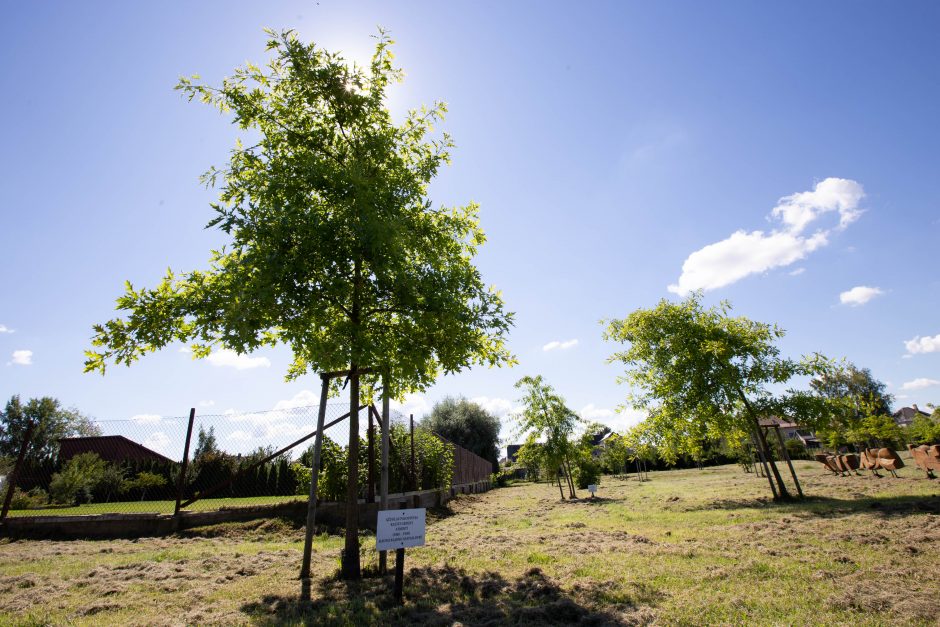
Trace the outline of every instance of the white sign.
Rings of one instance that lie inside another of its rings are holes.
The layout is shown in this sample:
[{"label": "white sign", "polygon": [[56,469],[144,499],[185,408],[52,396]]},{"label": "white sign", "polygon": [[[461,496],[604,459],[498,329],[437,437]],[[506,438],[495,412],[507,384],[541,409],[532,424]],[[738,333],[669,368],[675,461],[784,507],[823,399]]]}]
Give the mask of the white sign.
[{"label": "white sign", "polygon": [[383,510],[378,512],[376,535],[376,550],[384,551],[425,545],[425,535],[426,508],[391,510]]},{"label": "white sign", "polygon": [[592,495],[596,493],[597,489],[597,485],[595,484],[592,484],[588,485],[588,490]]}]

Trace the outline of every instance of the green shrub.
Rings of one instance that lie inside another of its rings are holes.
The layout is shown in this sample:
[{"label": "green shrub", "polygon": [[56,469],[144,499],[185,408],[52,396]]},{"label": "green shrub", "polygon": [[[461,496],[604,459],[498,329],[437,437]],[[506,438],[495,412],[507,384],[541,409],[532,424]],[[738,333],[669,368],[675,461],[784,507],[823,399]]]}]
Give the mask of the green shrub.
[{"label": "green shrub", "polygon": [[506,487],[515,476],[515,471],[511,469],[501,469],[500,471],[490,475],[490,481],[491,487]]},{"label": "green shrub", "polygon": [[53,474],[49,489],[50,498],[55,502],[62,504],[78,504],[92,502],[95,488],[104,477],[106,472],[107,463],[94,453],[84,453],[72,457],[65,465],[61,472]]},{"label": "green shrub", "polygon": [[27,492],[17,487],[14,491],[11,501],[10,509],[14,510],[18,510],[42,507],[48,503],[48,496],[45,491],[37,487]]},{"label": "green shrub", "polygon": [[589,451],[578,451],[574,463],[573,473],[576,486],[579,489],[587,489],[588,485],[600,483],[599,481],[602,471],[602,466],[600,462],[593,457]]}]

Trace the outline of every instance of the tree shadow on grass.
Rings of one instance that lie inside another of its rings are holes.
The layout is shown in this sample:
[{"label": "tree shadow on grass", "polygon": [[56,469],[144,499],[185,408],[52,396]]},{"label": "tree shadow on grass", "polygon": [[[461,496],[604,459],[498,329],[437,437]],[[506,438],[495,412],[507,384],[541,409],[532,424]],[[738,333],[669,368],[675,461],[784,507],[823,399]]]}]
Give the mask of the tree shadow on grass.
[{"label": "tree shadow on grass", "polygon": [[863,497],[848,499],[814,496],[781,501],[773,501],[765,497],[749,499],[719,499],[685,508],[685,511],[753,509],[763,509],[791,513],[803,511],[821,517],[837,517],[866,512],[874,512],[884,517],[903,516],[926,513],[940,514],[940,495],[924,496],[905,496],[886,497]]},{"label": "tree shadow on grass", "polygon": [[583,498],[568,499],[559,502],[560,504],[573,506],[578,505],[583,505],[590,506],[622,502],[626,500],[625,498],[595,497],[593,498],[587,497]]},{"label": "tree shadow on grass", "polygon": [[[241,611],[250,616],[253,622],[265,625],[295,624],[310,625],[352,624],[505,625],[638,625],[651,623],[656,615],[646,603],[656,600],[643,595],[633,598],[620,594],[612,596],[601,583],[591,588],[578,587],[576,595],[565,592],[538,568],[533,568],[512,582],[493,572],[472,574],[463,569],[450,566],[411,568],[404,578],[404,605],[394,605],[391,593],[392,575],[370,577],[357,582],[346,582],[333,577],[319,581],[303,581],[298,596],[268,595],[242,606]],[[605,603],[603,609],[594,606],[599,602]]]}]

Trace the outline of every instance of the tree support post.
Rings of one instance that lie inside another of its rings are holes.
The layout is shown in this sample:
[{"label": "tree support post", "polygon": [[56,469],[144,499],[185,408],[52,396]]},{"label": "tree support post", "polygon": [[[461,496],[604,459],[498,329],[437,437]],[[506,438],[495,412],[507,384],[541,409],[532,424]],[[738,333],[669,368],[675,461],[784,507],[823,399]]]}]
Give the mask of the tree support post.
[{"label": "tree support post", "polygon": [[182,501],[186,484],[186,474],[188,470],[189,453],[194,422],[195,414],[195,408],[191,408],[188,421],[187,432],[185,440],[184,449],[180,470],[180,474],[177,487],[177,492],[174,512],[174,516],[177,520],[175,524],[178,524]]},{"label": "tree support post", "polygon": [[418,480],[416,470],[416,460],[414,434],[414,423],[413,414],[409,414],[410,428],[410,456],[411,468],[412,490],[417,491],[418,489]]},{"label": "tree support post", "polygon": [[375,452],[373,414],[370,407],[368,414],[367,446],[368,452],[368,476],[367,481],[368,485],[367,489],[366,502],[371,503],[375,503]]},{"label": "tree support post", "polygon": [[788,466],[790,471],[799,495],[801,498],[805,497],[802,490],[790,457],[787,450],[778,425],[774,425],[773,429],[775,433],[781,449],[781,453]]},{"label": "tree support post", "polygon": [[766,457],[763,448],[760,447],[756,434],[751,433],[751,437],[754,444],[756,454],[764,471],[764,474],[768,480],[773,496],[774,500],[778,500],[779,496],[774,482],[769,470]]},{"label": "tree support post", "polygon": [[[383,374],[381,436],[381,464],[380,487],[380,508],[384,510],[388,509],[389,472],[390,402],[390,376],[387,372]],[[379,551],[379,574],[384,574],[387,569],[387,551]]]},{"label": "tree support post", "polygon": [[308,503],[308,508],[302,566],[300,574],[300,579],[308,579],[310,575],[310,568],[313,536],[315,529],[315,522],[317,499],[317,488],[326,408],[330,378],[327,374],[321,375],[322,383],[320,402],[318,409],[317,432],[315,439],[313,459],[311,470],[311,479]]},{"label": "tree support post", "polygon": [[32,435],[35,427],[35,423],[30,421],[27,426],[13,470],[11,474],[8,478],[8,483],[7,490],[0,515],[0,521],[4,520],[7,516],[22,466],[31,441]]}]

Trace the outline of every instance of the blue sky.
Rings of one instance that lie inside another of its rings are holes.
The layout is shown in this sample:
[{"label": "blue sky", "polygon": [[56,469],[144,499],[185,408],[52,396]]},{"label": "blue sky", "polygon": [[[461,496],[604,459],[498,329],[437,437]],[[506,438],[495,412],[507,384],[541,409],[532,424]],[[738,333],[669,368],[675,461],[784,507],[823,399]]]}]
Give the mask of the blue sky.
[{"label": "blue sky", "polygon": [[197,361],[173,348],[102,376],[81,373],[92,325],[112,317],[124,280],[152,286],[167,269],[205,268],[209,249],[224,242],[219,233],[204,230],[214,193],[199,186],[198,174],[225,161],[238,130],[209,107],[187,102],[172,89],[179,76],[197,73],[215,83],[247,60],[265,60],[263,27],[294,28],[302,37],[361,61],[369,56],[377,24],[390,30],[407,80],[393,91],[389,104],[395,113],[441,98],[450,104],[445,126],[457,143],[453,162],[431,187],[435,203],[479,202],[488,240],[477,261],[487,281],[499,287],[517,318],[509,343],[521,363],[513,369],[469,371],[447,378],[403,407],[419,414],[444,395],[465,395],[503,414],[516,404],[515,380],[539,372],[583,415],[621,427],[636,417],[614,413],[629,391],[614,382],[619,370],[604,360],[616,348],[602,342],[600,322],[697,287],[707,288],[706,303],[730,299],[736,313],[777,323],[789,332],[781,346],[791,356],[817,351],[867,367],[897,396],[896,406],[940,402],[940,290],[936,244],[940,231],[940,130],[935,112],[940,96],[940,6],[932,2],[757,2],[465,3],[353,3],[325,1],[271,3],[7,3],[0,29],[0,107],[6,139],[0,158],[0,289],[0,397],[51,395],[99,419],[181,415],[194,405],[203,413],[262,410],[314,398],[315,377],[284,383],[288,354],[278,349],[247,357]]}]

